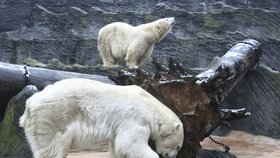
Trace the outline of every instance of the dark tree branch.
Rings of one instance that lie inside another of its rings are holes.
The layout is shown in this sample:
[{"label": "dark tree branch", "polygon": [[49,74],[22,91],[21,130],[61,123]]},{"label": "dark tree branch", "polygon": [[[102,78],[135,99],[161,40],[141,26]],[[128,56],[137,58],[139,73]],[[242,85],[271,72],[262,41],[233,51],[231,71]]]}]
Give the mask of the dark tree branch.
[{"label": "dark tree branch", "polygon": [[246,118],[250,116],[251,114],[252,113],[248,112],[246,108],[241,108],[243,109],[221,109],[220,116],[221,114],[220,119],[223,121],[232,121],[234,120]]}]

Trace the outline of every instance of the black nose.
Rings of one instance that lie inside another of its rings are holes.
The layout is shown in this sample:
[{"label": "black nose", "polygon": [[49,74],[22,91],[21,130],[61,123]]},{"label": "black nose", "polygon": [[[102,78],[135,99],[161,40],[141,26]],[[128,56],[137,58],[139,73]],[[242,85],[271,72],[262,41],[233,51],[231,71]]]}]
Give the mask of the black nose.
[{"label": "black nose", "polygon": [[164,158],[169,158],[169,154],[167,152],[165,155],[164,153]]}]

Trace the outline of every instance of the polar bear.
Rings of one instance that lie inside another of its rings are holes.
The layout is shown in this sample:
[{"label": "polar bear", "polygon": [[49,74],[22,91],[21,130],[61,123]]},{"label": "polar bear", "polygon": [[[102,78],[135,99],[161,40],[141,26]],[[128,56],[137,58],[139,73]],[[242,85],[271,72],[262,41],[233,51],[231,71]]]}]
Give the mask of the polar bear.
[{"label": "polar bear", "polygon": [[[175,113],[143,89],[135,85],[129,86],[122,86],[106,84],[101,82],[87,79],[68,79],[59,81],[52,85],[47,86],[44,90],[35,94],[27,100],[25,112],[20,119],[20,126],[24,128],[25,134],[30,145],[35,158],[65,158],[70,150],[76,151],[91,148],[97,148],[106,144],[109,146],[110,152],[112,158],[159,158],[158,154],[162,155],[166,158],[175,158],[183,143],[183,127],[182,123]],[[155,142],[156,152],[151,149],[148,145],[149,138]]]},{"label": "polar bear", "polygon": [[98,39],[98,49],[103,62],[103,67],[117,67],[118,65],[117,60],[126,60],[126,65],[130,68],[136,68],[144,62],[147,58],[151,56],[155,43],[161,40],[171,31],[172,25],[175,21],[174,17],[166,18],[160,19],[150,23],[140,25],[136,27],[125,23],[119,22],[112,23],[105,26],[99,30]]}]

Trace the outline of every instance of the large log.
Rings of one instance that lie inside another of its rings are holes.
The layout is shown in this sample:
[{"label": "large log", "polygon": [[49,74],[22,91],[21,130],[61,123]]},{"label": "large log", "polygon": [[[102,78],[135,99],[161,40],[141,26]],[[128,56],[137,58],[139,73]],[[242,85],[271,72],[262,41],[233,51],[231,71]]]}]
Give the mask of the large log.
[{"label": "large log", "polygon": [[[36,86],[40,90],[44,88],[45,86],[53,83],[60,80],[70,78],[85,78],[97,80],[107,83],[115,84],[105,76],[92,75],[86,74],[77,73],[62,71],[31,67],[27,66],[25,70],[25,66],[11,64],[3,63],[0,62],[0,101],[1,99],[0,106],[0,121],[1,121],[6,108],[7,104],[10,99],[21,91],[26,85],[27,84],[31,84]],[[30,74],[26,74],[26,69],[29,73]],[[26,78],[25,74],[29,76],[30,77]]]},{"label": "large log", "polygon": [[218,103],[222,102],[228,94],[244,76],[248,70],[250,70],[254,65],[258,63],[260,58],[262,55],[262,51],[261,46],[259,42],[254,40],[249,39],[238,43],[235,45],[223,56],[221,58],[217,57],[211,63],[209,68],[205,71],[196,76],[197,80],[195,83],[202,84],[206,93],[210,96],[215,98],[211,99],[214,100]]}]

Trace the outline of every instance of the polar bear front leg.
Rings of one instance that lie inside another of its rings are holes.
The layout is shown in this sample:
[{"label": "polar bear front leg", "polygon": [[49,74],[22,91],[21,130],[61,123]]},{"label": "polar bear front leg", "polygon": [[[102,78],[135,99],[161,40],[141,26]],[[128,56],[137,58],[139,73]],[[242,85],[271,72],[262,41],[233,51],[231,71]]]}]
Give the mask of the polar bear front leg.
[{"label": "polar bear front leg", "polygon": [[133,69],[137,69],[139,67],[137,63],[137,56],[134,52],[133,54],[134,51],[131,50],[129,51],[128,52],[125,59],[126,61],[126,65],[129,67],[127,68]]},{"label": "polar bear front leg", "polygon": [[113,143],[114,143],[114,147],[113,147],[115,151],[110,152],[114,152],[116,157],[119,158],[159,158],[158,154],[150,148],[148,144],[148,140],[150,136],[150,132],[149,128],[141,125],[136,125],[134,124],[129,126],[125,126],[125,128],[119,127],[122,128],[118,130],[117,134]]},{"label": "polar bear front leg", "polygon": [[154,49],[154,44],[150,46],[149,46],[143,54],[144,55],[140,56],[140,58],[138,60],[138,64],[141,65],[145,62],[145,60],[151,56],[152,55],[153,47]]},{"label": "polar bear front leg", "polygon": [[115,153],[115,148],[113,143],[112,141],[109,145],[109,148],[110,158],[117,158],[116,154]]}]

